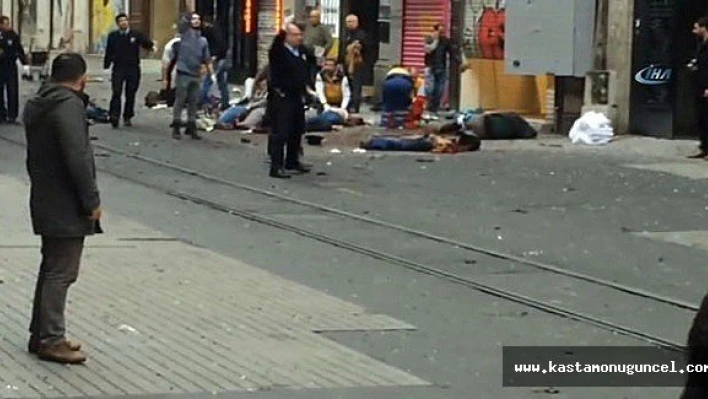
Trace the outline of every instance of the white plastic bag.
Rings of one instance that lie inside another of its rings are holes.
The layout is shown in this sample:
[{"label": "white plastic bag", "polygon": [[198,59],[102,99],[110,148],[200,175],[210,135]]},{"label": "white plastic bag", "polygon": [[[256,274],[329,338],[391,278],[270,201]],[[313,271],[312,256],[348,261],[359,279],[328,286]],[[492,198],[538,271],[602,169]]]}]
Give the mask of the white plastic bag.
[{"label": "white plastic bag", "polygon": [[581,143],[589,145],[605,145],[612,141],[614,133],[610,120],[602,113],[592,111],[585,114],[575,122],[571,129],[569,136],[573,144]]}]

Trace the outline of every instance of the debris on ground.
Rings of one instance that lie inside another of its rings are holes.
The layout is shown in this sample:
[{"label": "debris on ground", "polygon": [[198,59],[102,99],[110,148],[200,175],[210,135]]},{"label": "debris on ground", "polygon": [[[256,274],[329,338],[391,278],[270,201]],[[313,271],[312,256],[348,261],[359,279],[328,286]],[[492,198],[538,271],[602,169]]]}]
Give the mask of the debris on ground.
[{"label": "debris on ground", "polygon": [[613,140],[614,132],[610,121],[604,114],[592,111],[585,114],[574,123],[570,131],[569,136],[570,140],[574,144],[582,143],[588,145],[604,145],[609,143]]},{"label": "debris on ground", "polygon": [[121,324],[118,328],[118,330],[124,332],[128,333],[132,333],[136,334],[139,332],[135,328],[129,325],[125,324]]},{"label": "debris on ground", "polygon": [[244,137],[243,136],[240,140],[241,144],[242,143],[248,144],[252,142],[251,139]]},{"label": "debris on ground", "polygon": [[334,148],[330,150],[330,153],[335,154],[340,154],[342,151],[336,148]]}]

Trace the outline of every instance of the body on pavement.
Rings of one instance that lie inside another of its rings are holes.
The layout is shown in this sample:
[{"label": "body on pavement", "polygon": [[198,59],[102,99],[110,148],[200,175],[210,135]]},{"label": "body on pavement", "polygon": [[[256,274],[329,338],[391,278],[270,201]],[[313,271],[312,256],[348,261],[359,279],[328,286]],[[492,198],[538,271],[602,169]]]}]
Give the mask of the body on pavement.
[{"label": "body on pavement", "polygon": [[195,12],[181,17],[179,24],[180,43],[176,64],[176,98],[173,111],[172,134],[174,139],[181,139],[182,113],[186,107],[187,113],[187,121],[186,134],[194,139],[200,139],[196,124],[200,90],[202,82],[202,69],[205,65],[207,69],[207,77],[212,76],[211,59],[208,42],[201,32],[201,16]]},{"label": "body on pavement", "polygon": [[[111,73],[112,95],[109,112],[111,125],[115,128],[119,126],[119,119],[123,110],[124,125],[130,126],[135,113],[135,100],[141,79],[140,58],[140,49],[154,50],[154,43],[142,33],[131,29],[127,14],[118,14],[115,19],[118,29],[108,34],[104,64],[104,69],[112,69]],[[122,94],[125,93],[125,105],[122,111]]]},{"label": "body on pavement", "polygon": [[8,122],[15,123],[19,114],[19,73],[17,67],[18,60],[25,65],[27,64],[27,58],[19,36],[12,28],[10,24],[10,19],[6,16],[0,16],[0,123]]},{"label": "body on pavement", "polygon": [[85,111],[88,98],[83,92],[86,80],[86,62],[79,54],[66,53],[58,56],[53,62],[50,82],[44,84],[35,96],[27,102],[23,116],[27,142],[27,167],[31,183],[30,208],[34,232],[42,238],[42,258],[35,292],[28,350],[44,360],[62,363],[83,363],[87,358],[78,345],[66,339],[65,313],[66,301],[69,288],[78,278],[80,261],[86,237],[100,232],[101,202],[96,180],[94,157],[89,137]]}]

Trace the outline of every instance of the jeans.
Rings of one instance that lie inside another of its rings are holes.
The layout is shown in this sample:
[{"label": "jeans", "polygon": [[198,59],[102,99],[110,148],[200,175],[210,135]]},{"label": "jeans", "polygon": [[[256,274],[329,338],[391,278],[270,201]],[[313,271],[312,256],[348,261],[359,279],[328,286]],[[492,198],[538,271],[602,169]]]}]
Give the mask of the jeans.
[{"label": "jeans", "polygon": [[226,111],[222,113],[218,120],[218,124],[228,125],[232,125],[236,124],[239,120],[241,116],[242,116],[247,112],[248,108],[244,106],[230,106]]},{"label": "jeans", "polygon": [[65,308],[69,287],[78,279],[80,262],[84,244],[84,238],[62,238],[42,237],[42,260],[36,286],[30,326],[30,333],[44,345],[55,345],[65,340],[66,327],[65,322]]},{"label": "jeans", "polygon": [[139,68],[122,68],[113,70],[111,79],[112,91],[112,95],[109,112],[111,118],[117,120],[120,116],[121,112],[123,91],[125,90],[125,106],[123,112],[124,119],[131,119],[134,115],[135,99],[140,84],[141,72]]},{"label": "jeans", "polygon": [[[221,109],[227,109],[229,106],[230,98],[228,82],[228,71],[226,67],[226,59],[216,61],[214,68],[218,86],[221,96]],[[207,104],[209,101],[209,93],[212,87],[213,83],[211,76],[206,76],[203,81],[201,86],[200,101],[201,104]]]},{"label": "jeans", "polygon": [[431,92],[427,94],[430,99],[429,106],[429,111],[435,113],[439,112],[440,105],[444,91],[446,87],[447,81],[447,72],[443,70],[431,70],[426,78],[431,80]]},{"label": "jeans", "polygon": [[[15,64],[9,65],[0,62],[0,120],[6,119],[12,121],[13,121],[19,116],[19,89],[18,70]],[[5,101],[5,94],[7,94],[7,103]],[[6,103],[8,108],[5,108]]]},{"label": "jeans", "polygon": [[196,123],[198,107],[198,101],[200,81],[200,77],[182,74],[178,74],[176,80],[176,100],[174,106],[173,121],[175,126],[179,126],[181,122],[182,113],[185,107],[187,108],[187,123]]}]

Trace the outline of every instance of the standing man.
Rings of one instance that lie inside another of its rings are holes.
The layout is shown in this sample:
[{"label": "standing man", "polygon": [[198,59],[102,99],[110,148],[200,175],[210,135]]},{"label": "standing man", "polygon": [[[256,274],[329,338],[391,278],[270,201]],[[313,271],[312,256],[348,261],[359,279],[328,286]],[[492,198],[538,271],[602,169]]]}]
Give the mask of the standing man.
[{"label": "standing man", "polygon": [[212,58],[213,67],[215,76],[206,76],[203,81],[200,102],[207,105],[209,93],[215,80],[216,80],[221,96],[220,103],[221,110],[229,109],[230,103],[230,96],[228,82],[228,64],[227,60],[228,44],[224,37],[223,32],[210,18],[204,22],[203,35],[207,40]]},{"label": "standing man", "polygon": [[431,92],[426,95],[430,98],[429,107],[429,111],[433,114],[437,114],[439,111],[443,94],[447,84],[449,65],[448,57],[458,63],[462,63],[461,57],[459,53],[455,48],[451,40],[445,36],[445,26],[439,23],[434,25],[432,33],[426,37],[425,46],[425,64],[428,69],[428,75],[425,79],[429,79]]},{"label": "standing man", "polygon": [[126,100],[123,115],[125,126],[132,126],[132,119],[134,115],[135,98],[138,90],[141,76],[140,65],[140,47],[149,50],[154,50],[154,43],[142,33],[130,29],[129,20],[127,14],[118,14],[115,19],[118,30],[109,33],[104,60],[104,69],[108,70],[112,67],[112,95],[109,112],[111,125],[116,129],[119,125],[119,119],[121,112],[121,100],[124,88]]},{"label": "standing man", "polygon": [[173,131],[172,135],[175,140],[181,140],[182,111],[187,107],[187,125],[185,134],[196,140],[202,139],[197,132],[196,122],[199,99],[199,93],[201,85],[201,72],[204,65],[207,69],[207,77],[212,76],[211,56],[207,39],[202,36],[201,29],[201,16],[195,12],[182,17],[179,24],[180,42],[176,65],[176,100],[174,106],[174,110],[172,126]]},{"label": "standing man", "polygon": [[[360,28],[358,16],[351,14],[346,17],[346,31],[344,43],[344,51],[340,51],[340,62],[346,66],[347,76],[351,85],[352,97],[349,109],[349,113],[359,113],[362,99],[362,93],[365,69],[368,65],[368,45],[366,33]],[[360,62],[355,61],[360,58]]]},{"label": "standing man", "polygon": [[17,64],[18,59],[25,66],[27,63],[27,58],[18,34],[11,28],[10,19],[6,16],[0,16],[0,123],[8,123],[15,124],[19,113],[19,84]]},{"label": "standing man", "polygon": [[94,158],[85,115],[88,96],[83,93],[86,81],[87,64],[79,54],[65,53],[58,56],[52,64],[50,82],[43,85],[35,96],[27,102],[23,118],[25,126],[27,143],[27,166],[31,182],[30,207],[34,232],[42,238],[42,258],[35,293],[28,350],[43,360],[67,364],[82,363],[87,359],[79,344],[66,340],[65,307],[69,287],[78,279],[80,262],[85,237],[101,232],[99,221],[101,217],[101,203],[96,181]]},{"label": "standing man", "polygon": [[[269,52],[270,78],[268,89],[268,111],[271,127],[271,134],[268,148],[271,159],[270,178],[291,178],[285,170],[301,173],[307,173],[311,170],[300,162],[301,139],[305,132],[305,121],[304,98],[309,95],[308,85],[311,80],[310,69],[314,61],[303,45],[303,28],[288,20],[281,32],[276,36]],[[287,147],[287,155],[284,148]]]},{"label": "standing man", "polygon": [[698,53],[696,59],[696,72],[697,76],[696,81],[697,85],[695,93],[697,125],[699,138],[700,142],[699,147],[699,153],[688,157],[694,159],[702,159],[708,157],[708,17],[702,17],[694,25],[693,33],[698,37],[700,43]]},{"label": "standing man", "polygon": [[332,48],[334,41],[332,34],[327,26],[321,24],[321,12],[319,9],[315,9],[310,12],[309,18],[309,22],[305,29],[304,36],[304,45],[309,51],[317,57],[317,66],[321,67],[324,63],[328,55]]}]

